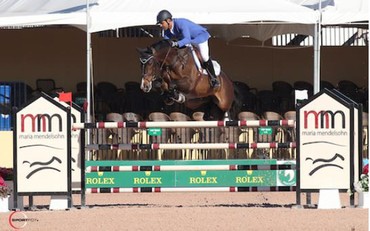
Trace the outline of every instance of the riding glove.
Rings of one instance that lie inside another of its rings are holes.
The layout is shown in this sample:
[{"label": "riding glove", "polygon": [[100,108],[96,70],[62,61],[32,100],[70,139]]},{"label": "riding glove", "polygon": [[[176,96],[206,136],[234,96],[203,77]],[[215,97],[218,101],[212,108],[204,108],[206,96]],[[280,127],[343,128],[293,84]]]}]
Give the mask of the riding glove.
[{"label": "riding glove", "polygon": [[178,43],[175,41],[171,41],[171,47],[178,47]]}]

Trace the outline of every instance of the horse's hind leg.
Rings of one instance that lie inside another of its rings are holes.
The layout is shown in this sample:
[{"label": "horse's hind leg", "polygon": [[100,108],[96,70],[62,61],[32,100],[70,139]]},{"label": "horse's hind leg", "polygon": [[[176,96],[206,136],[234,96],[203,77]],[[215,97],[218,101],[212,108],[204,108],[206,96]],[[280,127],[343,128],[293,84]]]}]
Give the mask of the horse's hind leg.
[{"label": "horse's hind leg", "polygon": [[208,115],[209,120],[222,120],[224,119],[225,111],[221,110],[216,104],[210,103],[208,107],[208,109],[205,113],[205,116]]}]

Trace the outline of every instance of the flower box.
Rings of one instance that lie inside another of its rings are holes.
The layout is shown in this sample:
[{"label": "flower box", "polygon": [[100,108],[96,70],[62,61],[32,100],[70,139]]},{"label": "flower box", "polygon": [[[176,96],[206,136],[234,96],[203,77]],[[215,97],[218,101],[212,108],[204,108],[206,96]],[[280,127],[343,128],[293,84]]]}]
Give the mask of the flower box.
[{"label": "flower box", "polygon": [[[5,202],[6,199],[7,207],[7,211],[15,209],[14,208],[14,196],[13,175],[13,169],[11,168],[4,168],[0,167],[0,198],[4,199]],[[23,209],[23,197],[18,197],[17,205],[18,209]]]},{"label": "flower box", "polygon": [[355,190],[358,194],[358,207],[363,208],[369,208],[370,201],[369,200],[369,180],[368,169],[369,165],[368,164],[363,167],[361,176],[359,181],[354,183],[354,188]]},{"label": "flower box", "polygon": [[9,212],[9,196],[7,197],[1,197],[0,200],[0,212]]},{"label": "flower box", "polygon": [[[9,188],[11,189],[12,193],[10,194],[9,201],[9,210],[13,210],[14,208],[14,192],[13,194],[14,190],[13,181],[5,181]],[[17,203],[18,210],[19,209],[23,209],[23,196],[18,196]]]},{"label": "flower box", "polygon": [[358,195],[358,207],[361,208],[369,208],[370,202],[369,192],[359,192]]}]

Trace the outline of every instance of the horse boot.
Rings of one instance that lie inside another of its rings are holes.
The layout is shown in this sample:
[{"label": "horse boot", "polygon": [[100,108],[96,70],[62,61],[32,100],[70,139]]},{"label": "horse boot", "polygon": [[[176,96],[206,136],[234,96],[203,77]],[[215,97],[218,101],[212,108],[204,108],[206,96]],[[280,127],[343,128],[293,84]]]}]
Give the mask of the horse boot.
[{"label": "horse boot", "polygon": [[204,66],[208,73],[208,74],[210,81],[210,86],[215,89],[219,88],[220,86],[220,84],[215,73],[214,67],[211,59],[207,60],[209,61],[203,63]]},{"label": "horse boot", "polygon": [[180,92],[176,90],[178,89],[171,89],[169,93],[170,94],[170,98],[176,102],[179,103],[184,103],[185,101],[185,96]]}]

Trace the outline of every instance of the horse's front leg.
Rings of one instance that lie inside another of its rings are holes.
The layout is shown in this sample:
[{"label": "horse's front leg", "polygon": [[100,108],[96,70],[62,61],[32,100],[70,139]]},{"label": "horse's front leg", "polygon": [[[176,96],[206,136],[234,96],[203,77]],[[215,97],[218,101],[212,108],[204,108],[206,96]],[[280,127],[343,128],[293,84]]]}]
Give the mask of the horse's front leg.
[{"label": "horse's front leg", "polygon": [[160,93],[162,96],[165,104],[168,105],[172,105],[174,102],[172,95],[173,95],[170,90],[167,82],[163,81],[162,81],[158,87],[159,88],[161,92]]},{"label": "horse's front leg", "polygon": [[172,81],[167,84],[168,93],[168,97],[172,100],[178,103],[184,103],[185,101],[185,95],[178,91],[176,87],[176,84]]},{"label": "horse's front leg", "polygon": [[164,96],[164,100],[165,104],[170,105],[171,105],[175,102],[180,103],[184,103],[185,101],[185,97],[182,93],[178,92],[174,86],[164,81],[163,80],[161,87],[162,93],[160,93]]}]

